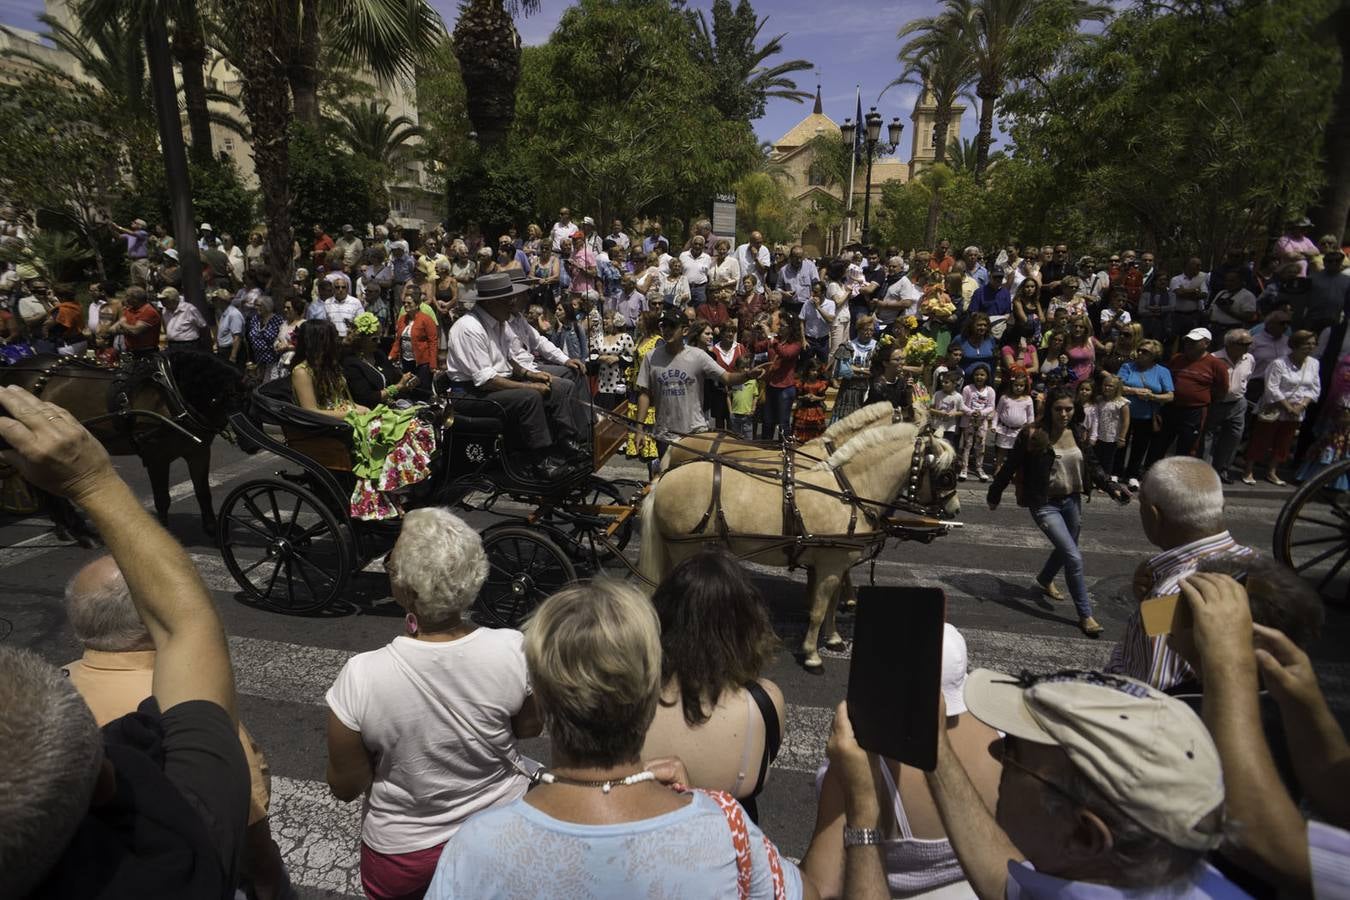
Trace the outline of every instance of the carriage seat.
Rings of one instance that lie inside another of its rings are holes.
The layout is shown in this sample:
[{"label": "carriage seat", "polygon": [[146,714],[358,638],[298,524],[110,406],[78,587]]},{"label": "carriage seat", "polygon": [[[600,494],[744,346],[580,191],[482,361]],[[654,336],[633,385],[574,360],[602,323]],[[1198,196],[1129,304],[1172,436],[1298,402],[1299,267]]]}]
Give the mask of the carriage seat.
[{"label": "carriage seat", "polygon": [[352,468],[351,452],[353,445],[352,428],[343,421],[305,409],[294,402],[290,379],[286,377],[267,382],[254,391],[252,397],[252,410],[255,418],[265,426],[272,425],[280,428],[286,445],[312,459],[316,463],[332,471],[350,472]]}]

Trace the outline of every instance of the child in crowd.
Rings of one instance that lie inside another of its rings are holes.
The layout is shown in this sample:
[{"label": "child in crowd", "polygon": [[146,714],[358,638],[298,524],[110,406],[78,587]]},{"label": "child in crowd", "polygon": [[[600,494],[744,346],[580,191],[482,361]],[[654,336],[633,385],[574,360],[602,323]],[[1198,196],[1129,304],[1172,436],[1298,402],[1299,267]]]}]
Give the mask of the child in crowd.
[{"label": "child in crowd", "polygon": [[796,406],[793,413],[793,433],[798,443],[804,443],[819,436],[826,428],[825,397],[829,384],[827,374],[827,362],[807,355],[798,370]]},{"label": "child in crowd", "polygon": [[1102,341],[1108,343],[1114,340],[1117,332],[1129,327],[1132,321],[1129,311],[1125,308],[1128,297],[1126,290],[1119,286],[1111,289],[1108,306],[1100,311],[1100,332]]},{"label": "child in crowd", "polygon": [[971,456],[974,458],[975,473],[980,481],[988,481],[989,477],[984,470],[984,462],[986,438],[995,413],[996,396],[993,387],[989,385],[989,369],[981,364],[971,373],[971,382],[962,389],[963,414],[960,421],[962,437],[959,455],[959,481],[967,480]]},{"label": "child in crowd", "polygon": [[1008,450],[1012,449],[1020,430],[1035,419],[1035,406],[1030,389],[1030,378],[1026,369],[1015,365],[1010,371],[1006,393],[998,400],[994,424],[996,453],[995,470],[1001,468]]},{"label": "child in crowd", "polygon": [[964,386],[964,372],[961,365],[964,357],[964,352],[958,344],[951,344],[948,348],[946,357],[938,363],[934,370],[934,378],[933,382],[935,389],[940,387],[940,379],[945,372],[953,371],[955,379],[955,388],[958,392]]},{"label": "child in crowd", "polygon": [[1122,396],[1122,383],[1118,377],[1110,373],[1102,373],[1099,377],[1099,394],[1095,403],[1097,437],[1098,441],[1095,450],[1098,461],[1106,473],[1114,481],[1118,480],[1114,470],[1116,460],[1126,444],[1130,423],[1129,401]]},{"label": "child in crowd", "polygon": [[1051,372],[1057,372],[1061,384],[1068,376],[1068,358],[1066,350],[1066,331],[1055,329],[1046,336],[1046,345],[1041,357],[1040,373],[1044,380]]},{"label": "child in crowd", "polygon": [[929,423],[938,434],[948,440],[954,446],[958,446],[957,433],[964,410],[959,382],[961,370],[957,368],[944,368],[937,376],[937,389],[930,401]]},{"label": "child in crowd", "polygon": [[862,254],[855,252],[846,270],[846,281],[845,286],[850,298],[857,298],[867,282],[862,265]]},{"label": "child in crowd", "polygon": [[[728,401],[731,425],[731,431],[746,441],[753,440],[755,412],[758,399],[762,393],[761,381],[752,379],[728,389]],[[745,370],[751,369],[751,354],[745,353],[740,356],[736,364],[736,369]]]},{"label": "child in crowd", "polygon": [[1093,379],[1085,379],[1074,385],[1075,409],[1074,422],[1080,424],[1086,436],[1088,445],[1095,445],[1098,438],[1098,411],[1095,401]]}]

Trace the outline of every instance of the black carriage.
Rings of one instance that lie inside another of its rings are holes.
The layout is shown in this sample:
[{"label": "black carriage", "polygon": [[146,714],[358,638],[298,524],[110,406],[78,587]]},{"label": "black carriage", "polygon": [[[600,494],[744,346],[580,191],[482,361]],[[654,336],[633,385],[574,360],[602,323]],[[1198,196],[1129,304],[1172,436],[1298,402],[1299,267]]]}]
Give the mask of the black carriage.
[{"label": "black carriage", "polygon": [[[217,529],[221,555],[247,602],[272,611],[301,615],[330,611],[342,603],[354,575],[392,548],[402,520],[365,521],[352,518],[347,510],[354,485],[351,426],[292,404],[288,381],[266,384],[254,393],[249,409],[231,415],[231,426],[242,445],[255,444],[290,465],[271,477],[250,480],[231,490],[222,505]],[[472,611],[477,623],[494,627],[515,627],[547,596],[577,578],[599,573],[605,565],[631,566],[622,554],[632,532],[633,498],[640,483],[607,480],[584,468],[557,482],[542,483],[515,472],[508,460],[502,408],[488,399],[455,399],[453,407],[427,406],[423,414],[436,423],[438,439],[430,477],[414,487],[405,499],[405,509],[440,505],[487,513],[498,520],[481,532],[490,572]],[[597,428],[594,470],[599,468],[618,445],[618,435]]]},{"label": "black carriage", "polygon": [[1275,523],[1273,549],[1274,557],[1314,584],[1327,601],[1343,604],[1350,601],[1350,491],[1350,459],[1331,464],[1303,482],[1282,508]]}]

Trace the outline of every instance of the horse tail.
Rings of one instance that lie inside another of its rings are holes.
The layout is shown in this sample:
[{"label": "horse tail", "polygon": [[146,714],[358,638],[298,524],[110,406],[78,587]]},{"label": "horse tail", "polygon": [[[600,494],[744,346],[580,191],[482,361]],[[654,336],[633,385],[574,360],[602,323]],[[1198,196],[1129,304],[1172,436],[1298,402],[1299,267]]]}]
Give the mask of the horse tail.
[{"label": "horse tail", "polygon": [[655,509],[656,489],[660,482],[656,481],[652,486],[642,504],[639,516],[641,532],[638,571],[650,583],[644,586],[648,592],[652,591],[663,579],[669,566],[669,557],[656,520]]}]

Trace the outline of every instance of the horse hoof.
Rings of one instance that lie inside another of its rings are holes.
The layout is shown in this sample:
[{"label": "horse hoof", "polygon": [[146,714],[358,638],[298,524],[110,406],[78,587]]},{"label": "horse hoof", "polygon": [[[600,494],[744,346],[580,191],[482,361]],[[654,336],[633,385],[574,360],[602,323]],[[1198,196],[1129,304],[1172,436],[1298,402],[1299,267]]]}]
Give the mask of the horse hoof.
[{"label": "horse hoof", "polygon": [[848,648],[848,643],[841,638],[843,637],[838,637],[827,641],[823,644],[823,648],[832,652],[845,652]]},{"label": "horse hoof", "polygon": [[802,665],[807,673],[817,675],[823,674],[823,662],[818,655],[813,655],[805,657],[802,661]]}]

